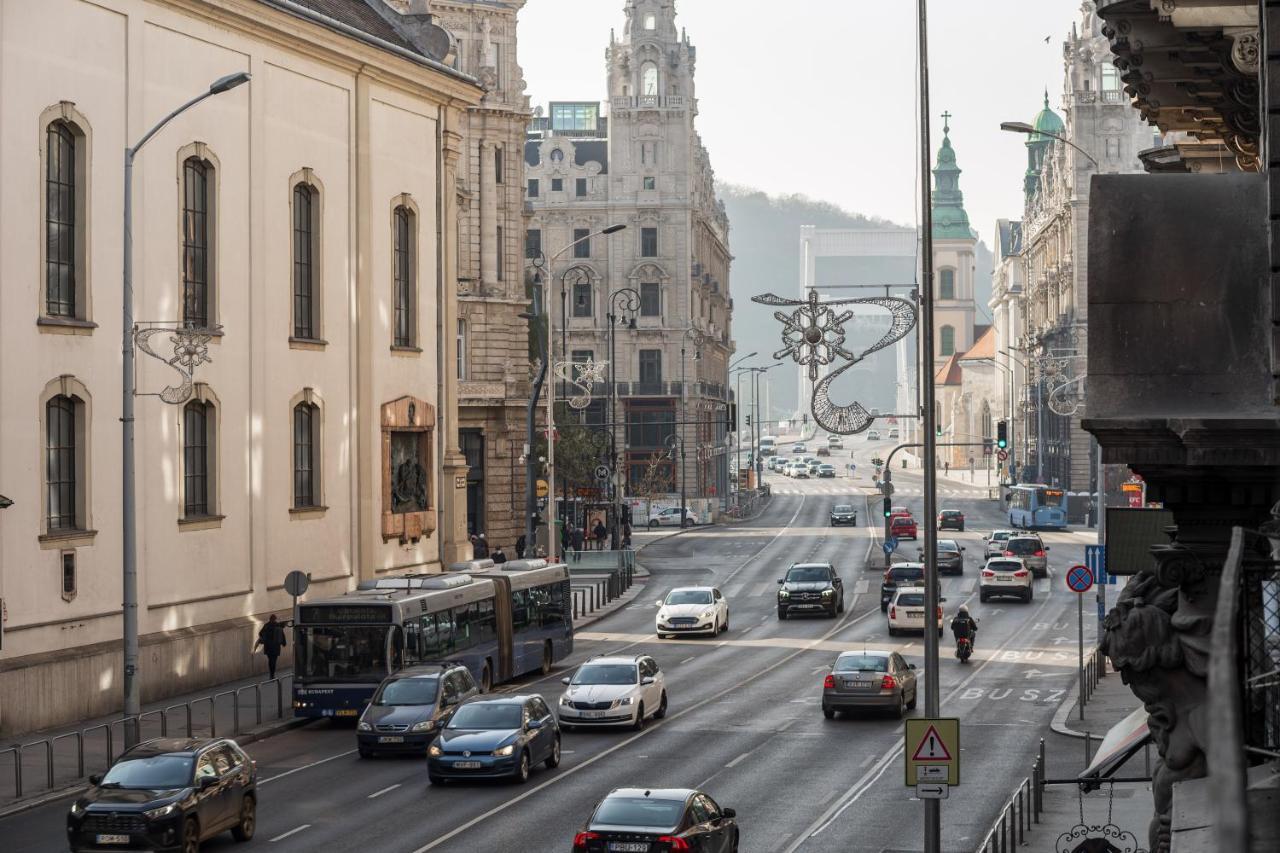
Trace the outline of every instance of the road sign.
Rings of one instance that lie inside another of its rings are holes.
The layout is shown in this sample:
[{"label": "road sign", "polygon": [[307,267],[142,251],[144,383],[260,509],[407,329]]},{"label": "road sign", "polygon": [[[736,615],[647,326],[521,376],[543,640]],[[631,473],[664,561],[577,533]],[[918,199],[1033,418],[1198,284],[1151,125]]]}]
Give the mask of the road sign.
[{"label": "road sign", "polygon": [[945,783],[948,776],[948,768],[944,765],[921,764],[916,766],[916,778],[918,783],[937,782]]},{"label": "road sign", "polygon": [[899,543],[897,538],[893,537],[888,537],[882,545],[882,549],[885,551],[886,555],[891,554],[895,551]]},{"label": "road sign", "polygon": [[[928,770],[923,772],[931,775],[930,781],[932,788],[941,785],[957,785],[960,781],[960,735],[958,718],[908,718],[906,722],[904,744],[905,785],[915,786],[921,783],[921,767],[934,767],[945,771],[945,777],[937,775],[941,770]],[[946,793],[934,793],[931,798],[942,798]]]},{"label": "road sign", "polygon": [[536,484],[537,496],[543,498],[547,497],[549,488],[546,480],[539,479]]},{"label": "road sign", "polygon": [[933,784],[916,784],[916,797],[919,799],[949,799],[949,785],[944,783],[935,783]]},{"label": "road sign", "polygon": [[298,597],[304,594],[309,586],[310,580],[309,574],[296,570],[288,572],[283,585],[290,596]]},{"label": "road sign", "polygon": [[1074,592],[1082,594],[1089,591],[1092,587],[1094,582],[1093,574],[1087,565],[1078,564],[1070,568],[1066,575],[1066,582],[1069,589]]},{"label": "road sign", "polygon": [[1003,462],[1008,459],[1008,450],[1001,449],[996,454],[999,461]]},{"label": "road sign", "polygon": [[886,480],[881,483],[881,490],[883,495],[887,497],[892,496],[895,492],[895,488],[892,482]]},{"label": "road sign", "polygon": [[1085,563],[1091,570],[1097,584],[1116,585],[1116,577],[1106,572],[1106,549],[1104,545],[1085,545],[1086,558]]},{"label": "road sign", "polygon": [[601,464],[596,467],[594,472],[597,480],[607,480],[610,476],[610,468],[606,465]]}]

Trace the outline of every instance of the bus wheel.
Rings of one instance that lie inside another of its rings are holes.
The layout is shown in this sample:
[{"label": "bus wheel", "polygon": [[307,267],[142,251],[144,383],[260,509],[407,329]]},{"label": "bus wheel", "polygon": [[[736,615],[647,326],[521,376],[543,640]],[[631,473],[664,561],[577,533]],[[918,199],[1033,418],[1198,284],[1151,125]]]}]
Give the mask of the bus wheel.
[{"label": "bus wheel", "polygon": [[552,667],[552,646],[549,640],[544,645],[541,668],[541,674],[545,676],[550,674]]},{"label": "bus wheel", "polygon": [[480,682],[480,692],[487,693],[491,691],[493,685],[492,678],[492,673],[490,664],[487,660],[483,667]]}]

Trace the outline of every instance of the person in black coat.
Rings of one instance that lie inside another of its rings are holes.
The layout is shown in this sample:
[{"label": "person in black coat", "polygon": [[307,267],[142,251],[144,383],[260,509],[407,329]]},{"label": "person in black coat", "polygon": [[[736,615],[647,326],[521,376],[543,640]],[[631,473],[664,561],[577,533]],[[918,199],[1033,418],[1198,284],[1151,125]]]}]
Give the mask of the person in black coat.
[{"label": "person in black coat", "polygon": [[263,625],[259,632],[254,646],[254,650],[261,646],[268,661],[269,679],[275,679],[276,673],[277,660],[283,648],[287,645],[285,632],[276,615],[272,614],[269,618],[268,622]]},{"label": "person in black coat", "polygon": [[527,547],[527,540],[525,534],[521,534],[517,539],[515,543],[515,551],[518,559],[524,559]]}]

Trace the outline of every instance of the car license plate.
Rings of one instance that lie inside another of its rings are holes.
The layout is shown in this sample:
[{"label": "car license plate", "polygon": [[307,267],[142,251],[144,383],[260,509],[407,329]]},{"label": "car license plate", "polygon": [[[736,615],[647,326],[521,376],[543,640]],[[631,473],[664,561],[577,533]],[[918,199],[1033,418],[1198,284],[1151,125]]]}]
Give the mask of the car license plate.
[{"label": "car license plate", "polygon": [[609,845],[609,850],[615,853],[647,853],[651,847],[648,842],[611,842]]},{"label": "car license plate", "polygon": [[128,844],[130,840],[129,835],[111,834],[98,834],[95,839],[95,843],[100,844]]},{"label": "car license plate", "polygon": [[1002,583],[1009,583],[1013,580],[1012,576],[1004,575],[997,575],[996,581]]},{"label": "car license plate", "polygon": [[404,743],[404,736],[382,736],[378,738],[378,743],[385,744]]},{"label": "car license plate", "polygon": [[358,716],[359,712],[357,709],[340,709],[335,711],[335,716],[340,717],[353,717]]},{"label": "car license plate", "polygon": [[456,761],[451,765],[455,769],[479,769],[481,766],[481,762],[475,761]]},{"label": "car license plate", "polygon": [[910,610],[906,611],[907,618],[923,618],[923,611],[921,610],[917,611]]},{"label": "car license plate", "polygon": [[598,719],[606,717],[608,712],[606,711],[584,711],[580,713],[584,718],[591,719]]}]

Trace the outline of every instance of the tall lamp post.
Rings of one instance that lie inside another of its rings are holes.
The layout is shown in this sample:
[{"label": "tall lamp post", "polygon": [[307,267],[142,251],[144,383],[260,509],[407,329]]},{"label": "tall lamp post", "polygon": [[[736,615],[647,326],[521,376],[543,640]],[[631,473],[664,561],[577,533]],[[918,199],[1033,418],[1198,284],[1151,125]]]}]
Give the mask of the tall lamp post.
[{"label": "tall lamp post", "polygon": [[752,455],[756,471],[756,484],[758,489],[762,483],[763,471],[763,465],[760,452],[761,424],[761,411],[759,405],[759,381],[761,376],[775,367],[782,366],[786,362],[777,362],[768,366],[748,368],[753,373],[753,410],[754,416],[753,431],[753,451]]},{"label": "tall lamp post", "polygon": [[[548,367],[551,386],[547,398],[547,438],[548,502],[547,525],[548,532],[547,557],[550,562],[555,562],[556,554],[555,459],[555,418],[554,414],[556,374],[551,368],[554,364],[554,313],[549,308],[545,363]],[[626,229],[626,224],[615,224],[592,233],[571,242],[549,257],[544,254],[548,286],[554,281],[554,262],[578,245],[598,236],[607,236]],[[527,505],[526,510],[530,527],[536,507]],[[567,324],[567,317],[561,316],[561,324]],[[534,539],[530,533],[530,544]],[[544,302],[550,303],[544,295]]]},{"label": "tall lamp post", "polygon": [[[741,376],[745,368],[736,368],[741,363],[757,356],[758,352],[754,351],[739,358],[728,365],[727,376],[732,376],[735,372],[739,375],[735,381],[734,410],[737,414],[734,424],[735,441],[737,445],[737,451],[734,457],[734,479],[740,470],[742,447],[741,413],[736,411],[741,402]],[[739,484],[739,493],[742,486]]]},{"label": "tall lamp post", "polygon": [[1043,130],[1038,129],[1031,125],[1024,122],[1002,122],[999,127],[1003,131],[1027,135],[1037,134],[1060,141],[1083,154],[1093,165],[1095,169],[1100,169],[1099,162],[1088,152],[1072,141],[1062,136]]},{"label": "tall lamp post", "polygon": [[249,81],[251,74],[241,71],[218,78],[206,90],[166,115],[124,153],[123,245],[122,278],[122,525],[123,705],[125,747],[131,747],[138,742],[137,717],[140,713],[140,692],[138,676],[138,650],[136,532],[135,426],[134,403],[136,392],[134,366],[135,355],[132,269],[132,181],[134,160],[145,144],[173,119],[204,100],[235,88]]},{"label": "tall lamp post", "polygon": [[619,549],[619,528],[622,522],[621,503],[624,481],[620,473],[617,445],[617,389],[615,335],[617,327],[621,325],[633,332],[636,328],[635,313],[640,309],[641,296],[634,288],[621,288],[610,297],[608,319],[609,325],[609,365],[610,409],[609,419],[611,463],[614,493],[614,518],[611,534],[611,544],[614,550]]},{"label": "tall lamp post", "polygon": [[706,336],[691,325],[685,332],[681,344],[681,405],[677,432],[681,437],[679,444],[681,515],[681,528],[686,525],[687,507],[686,485],[687,477],[687,440],[685,434],[686,430],[687,405],[686,342],[692,342],[694,347],[694,361],[701,360],[701,348],[706,344]]}]

